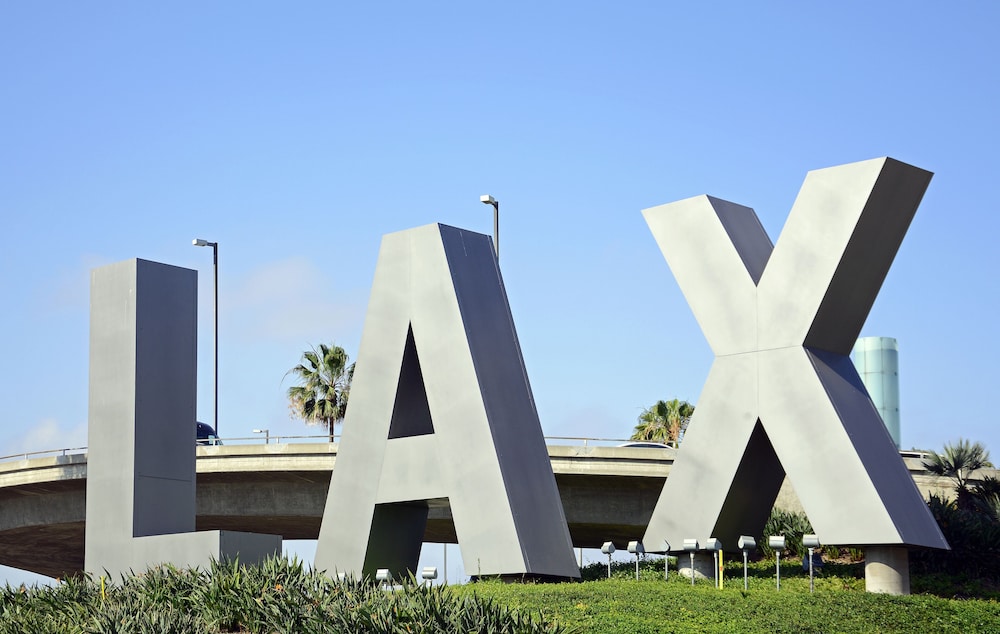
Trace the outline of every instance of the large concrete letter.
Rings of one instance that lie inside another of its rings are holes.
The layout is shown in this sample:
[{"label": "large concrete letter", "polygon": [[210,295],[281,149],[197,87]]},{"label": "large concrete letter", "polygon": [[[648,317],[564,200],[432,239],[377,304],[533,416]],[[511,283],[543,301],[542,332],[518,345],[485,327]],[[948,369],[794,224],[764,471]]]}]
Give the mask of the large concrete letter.
[{"label": "large concrete letter", "polygon": [[396,574],[415,570],[426,523],[429,503],[449,502],[468,575],[523,575],[566,578],[579,576],[555,479],[550,464],[495,255],[489,237],[437,224],[387,235],[383,238],[340,447],[333,474],[316,553],[316,567],[356,575],[373,575],[376,568],[388,568]]},{"label": "large concrete letter", "polygon": [[281,536],[215,531],[195,532],[195,443],[197,308],[197,272],[142,260],[129,260],[94,270],[91,279],[90,365],[85,569],[93,574],[137,572],[164,561],[179,566],[205,566],[211,559],[239,557],[241,562],[251,563],[281,551]]},{"label": "large concrete letter", "polygon": [[819,537],[827,544],[903,545],[947,548],[947,543],[914,484],[848,356],[930,180],[929,172],[886,158],[809,172],[777,244],[774,249],[752,209],[704,196],[644,210],[645,218],[716,356],[688,432],[647,529],[645,544],[680,543],[686,538],[716,537],[733,549],[740,534],[760,535],[786,472]]}]

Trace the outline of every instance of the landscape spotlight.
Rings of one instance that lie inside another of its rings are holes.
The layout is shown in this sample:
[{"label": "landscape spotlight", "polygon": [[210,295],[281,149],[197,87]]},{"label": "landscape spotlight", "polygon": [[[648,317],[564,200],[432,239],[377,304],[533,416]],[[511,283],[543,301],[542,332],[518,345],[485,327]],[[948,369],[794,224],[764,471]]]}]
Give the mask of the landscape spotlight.
[{"label": "landscape spotlight", "polygon": [[746,591],[748,587],[748,552],[756,551],[756,543],[754,538],[750,536],[740,536],[738,540],[738,547],[742,550],[744,567],[744,590]]},{"label": "landscape spotlight", "polygon": [[641,541],[629,541],[627,548],[628,552],[635,554],[636,558],[636,580],[639,581],[639,564],[640,556],[645,553],[644,547]]},{"label": "landscape spotlight", "polygon": [[392,576],[389,569],[377,569],[375,577],[376,581],[380,582],[383,586],[391,584],[392,580]]},{"label": "landscape spotlight", "polygon": [[785,536],[770,536],[768,539],[768,546],[775,551],[776,559],[776,589],[780,591],[780,559],[781,553],[786,547]]},{"label": "landscape spotlight", "polygon": [[421,576],[428,586],[431,585],[431,580],[437,579],[438,575],[437,567],[433,566],[425,566],[421,572]]},{"label": "landscape spotlight", "polygon": [[715,576],[715,582],[716,588],[721,588],[722,584],[720,571],[721,567],[721,556],[722,546],[721,541],[716,538],[709,538],[705,545],[705,549],[713,551],[713,557]]},{"label": "landscape spotlight", "polygon": [[609,541],[603,544],[601,548],[601,552],[608,555],[608,578],[611,579],[611,569],[612,555],[616,550],[613,542]]},{"label": "landscape spotlight", "polygon": [[669,560],[669,553],[671,548],[669,543],[667,540],[663,540],[662,544],[664,553],[664,557],[665,567],[664,566],[665,574],[665,582],[668,578]]},{"label": "landscape spotlight", "polygon": [[810,580],[810,592],[814,592],[814,565],[813,558],[814,548],[820,547],[820,541],[816,535],[803,535],[803,545],[807,547],[809,560],[808,565]]},{"label": "landscape spotlight", "polygon": [[685,539],[683,542],[683,549],[689,553],[690,561],[690,565],[691,585],[693,586],[695,582],[695,571],[694,562],[695,552],[699,550],[699,543],[697,539]]}]

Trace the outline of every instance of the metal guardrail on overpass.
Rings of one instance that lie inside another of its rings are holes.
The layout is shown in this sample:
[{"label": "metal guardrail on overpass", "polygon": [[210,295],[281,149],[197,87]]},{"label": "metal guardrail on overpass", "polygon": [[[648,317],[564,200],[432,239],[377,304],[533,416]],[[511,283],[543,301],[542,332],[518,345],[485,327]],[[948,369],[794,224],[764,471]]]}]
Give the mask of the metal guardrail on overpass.
[{"label": "metal guardrail on overpass", "polygon": [[[197,530],[219,529],[279,534],[288,539],[315,539],[319,532],[331,474],[339,445],[330,442],[266,443],[256,437],[254,443],[197,447]],[[0,461],[0,563],[52,576],[78,572],[83,565],[86,477],[86,454],[78,450],[59,450],[36,457]],[[577,439],[574,445],[548,445],[548,450],[574,546],[597,547],[606,540],[625,541],[641,538],[675,456],[675,449],[597,446],[593,443],[614,443],[618,440]],[[455,543],[455,532],[447,503],[431,506],[425,541]],[[904,458],[922,492],[946,490],[948,485],[923,472],[919,458]],[[777,505],[794,509],[799,503],[786,482]]]}]

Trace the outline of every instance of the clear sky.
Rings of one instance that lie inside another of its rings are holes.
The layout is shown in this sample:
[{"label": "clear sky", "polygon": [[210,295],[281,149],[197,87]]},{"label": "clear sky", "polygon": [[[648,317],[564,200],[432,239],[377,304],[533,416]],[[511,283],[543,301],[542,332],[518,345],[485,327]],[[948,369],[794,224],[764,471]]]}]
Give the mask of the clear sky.
[{"label": "clear sky", "polygon": [[489,234],[493,218],[478,196],[489,192],[501,202],[501,266],[543,428],[547,435],[627,437],[641,409],[662,398],[697,400],[713,357],[639,212],[644,208],[705,193],[752,207],[775,240],[807,170],[888,155],[936,173],[862,333],[899,339],[902,446],[935,449],[961,436],[982,441],[1000,456],[992,399],[996,387],[998,232],[993,186],[1000,172],[996,27],[1000,11],[995,3],[849,2],[832,3],[333,3],[3,3],[0,7],[0,349],[0,454],[86,444],[89,270],[135,256],[200,270],[199,420],[212,421],[212,251],[190,246],[195,236],[220,242],[220,431],[225,438],[268,427],[274,435],[318,432],[289,419],[282,377],[309,345],[332,340],[356,355],[381,235],[437,221]]}]

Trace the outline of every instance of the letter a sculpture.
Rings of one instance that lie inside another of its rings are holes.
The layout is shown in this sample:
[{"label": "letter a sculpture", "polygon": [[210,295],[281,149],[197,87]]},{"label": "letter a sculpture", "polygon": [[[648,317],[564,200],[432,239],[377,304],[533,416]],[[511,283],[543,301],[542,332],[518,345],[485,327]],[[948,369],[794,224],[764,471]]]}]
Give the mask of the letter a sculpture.
[{"label": "letter a sculpture", "polygon": [[526,575],[534,577],[567,578],[579,576],[557,486],[550,464],[493,247],[488,236],[436,224],[387,235],[383,238],[344,426],[317,548],[316,567],[335,574],[374,576],[376,569],[387,569],[396,577],[416,569],[430,503],[449,501],[467,575]]},{"label": "letter a sculpture", "polygon": [[732,548],[741,534],[760,535],[786,473],[818,535],[827,544],[948,548],[945,540],[898,453],[848,356],[933,174],[888,157],[809,172],[778,241],[774,248],[752,209],[705,195],[645,210],[643,214],[716,357],[681,450],[664,487],[644,538],[645,543],[682,543],[684,538],[713,536]]}]

